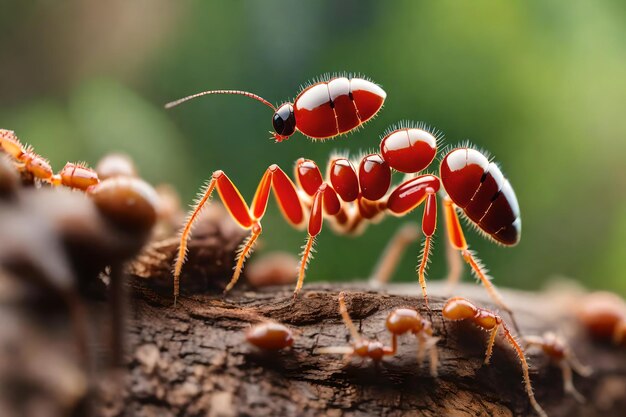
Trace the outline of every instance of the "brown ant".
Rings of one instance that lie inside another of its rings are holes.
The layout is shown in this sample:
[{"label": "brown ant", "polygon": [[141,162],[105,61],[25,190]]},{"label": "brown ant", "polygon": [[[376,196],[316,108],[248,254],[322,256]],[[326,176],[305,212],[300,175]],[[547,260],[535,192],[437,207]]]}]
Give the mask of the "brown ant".
[{"label": "brown ant", "polygon": [[420,365],[423,361],[425,350],[428,349],[430,354],[430,372],[433,377],[437,377],[438,357],[438,352],[436,344],[439,338],[433,336],[433,332],[431,323],[420,315],[416,310],[407,308],[399,308],[392,311],[386,319],[386,327],[392,335],[392,351],[394,354],[397,350],[397,337],[409,332],[416,336],[418,343],[417,358]]},{"label": "brown ant", "polygon": [[358,356],[363,359],[370,358],[376,363],[380,362],[384,356],[391,356],[395,354],[395,348],[385,346],[380,341],[371,341],[364,338],[360,335],[349,314],[345,302],[345,295],[342,291],[338,297],[339,311],[345,324],[349,331],[353,340],[350,346],[333,346],[316,349],[313,353],[320,354],[344,354],[348,359],[354,355]]},{"label": "brown ant", "polygon": [[613,343],[617,345],[624,343],[626,332],[626,303],[618,295],[608,292],[601,291],[589,294],[584,297],[579,304],[577,314],[579,319],[593,337],[597,339],[604,340],[612,339]]},{"label": "brown ant", "polygon": [[490,331],[490,335],[485,357],[484,364],[488,364],[491,357],[496,337],[499,329],[502,328],[505,338],[514,350],[519,358],[523,373],[525,388],[531,404],[537,413],[543,417],[548,416],[535,399],[529,375],[529,367],[523,349],[509,330],[502,318],[498,314],[476,306],[467,299],[460,297],[453,297],[447,301],[443,308],[442,313],[443,317],[451,321],[467,320],[484,330]]},{"label": "brown ant", "polygon": [[294,341],[293,335],[290,329],[280,323],[272,322],[264,322],[256,325],[248,329],[246,333],[246,340],[251,344],[261,349],[271,351],[275,351],[290,347],[293,345]]},{"label": "brown ant", "polygon": [[60,172],[55,175],[48,160],[35,153],[32,147],[23,145],[13,131],[4,129],[0,129],[0,148],[9,155],[16,161],[18,169],[23,172],[27,172],[37,179],[55,186],[61,185],[82,190],[86,190],[91,186],[98,184],[99,180],[98,176],[95,171],[89,168],[84,163],[67,163]]},{"label": "brown ant", "polygon": [[562,371],[564,391],[573,396],[579,403],[584,403],[585,399],[576,389],[573,384],[573,378],[572,369],[580,375],[585,377],[589,376],[592,372],[591,368],[582,365],[575,356],[570,348],[566,343],[564,339],[551,332],[547,332],[542,336],[527,336],[522,339],[527,347],[539,347],[548,357],[559,365]]}]

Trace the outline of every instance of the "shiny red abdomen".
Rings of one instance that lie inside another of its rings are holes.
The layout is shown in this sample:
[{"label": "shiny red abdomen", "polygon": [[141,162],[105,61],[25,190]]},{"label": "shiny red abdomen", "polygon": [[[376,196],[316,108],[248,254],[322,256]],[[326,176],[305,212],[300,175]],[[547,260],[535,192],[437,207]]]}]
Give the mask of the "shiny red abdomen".
[{"label": "shiny red abdomen", "polygon": [[432,161],[436,155],[437,149],[437,139],[429,132],[423,129],[417,128],[401,128],[393,131],[386,135],[381,141],[380,146],[381,154],[391,167],[403,173],[414,173],[419,172],[426,168]]},{"label": "shiny red abdomen", "polygon": [[296,121],[296,126],[303,134],[316,139],[330,138],[350,131],[364,123],[375,115],[381,108],[386,97],[384,90],[374,83],[360,78],[351,78],[341,77],[332,79],[327,82],[321,82],[304,89],[296,98],[294,102],[294,113]]},{"label": "shiny red abdomen", "polygon": [[459,148],[453,150],[446,155],[441,164],[440,169],[441,181],[447,193],[454,203],[463,210],[469,219],[495,240],[505,245],[514,245],[519,242],[521,235],[521,220],[518,202],[515,194],[509,182],[504,177],[498,166],[477,150],[469,148]]}]

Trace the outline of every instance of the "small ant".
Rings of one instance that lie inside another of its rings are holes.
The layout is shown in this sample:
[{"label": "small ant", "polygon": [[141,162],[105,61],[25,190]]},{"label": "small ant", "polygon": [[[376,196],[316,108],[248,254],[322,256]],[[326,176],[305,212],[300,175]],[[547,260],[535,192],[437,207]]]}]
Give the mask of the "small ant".
[{"label": "small ant", "polygon": [[573,378],[572,369],[580,375],[586,377],[592,374],[591,368],[585,366],[580,363],[564,340],[555,334],[547,331],[542,337],[538,336],[528,336],[522,337],[526,347],[538,347],[552,360],[558,364],[561,368],[565,392],[571,395],[580,403],[584,403],[585,399],[576,389],[573,384]]},{"label": "small ant", "polygon": [[440,177],[430,174],[416,175],[398,185],[391,186],[392,169],[408,174],[418,174],[429,166],[436,156],[439,134],[428,130],[423,124],[404,123],[388,130],[380,141],[380,153],[369,154],[356,160],[335,156],[330,157],[326,178],[313,160],[301,158],[297,160],[295,168],[296,185],[277,164],[270,165],[261,178],[250,206],[246,203],[236,186],[222,170],[214,171],[209,182],[202,190],[181,231],[179,248],[174,265],[174,304],[178,298],[180,277],[192,228],[199,214],[215,190],[233,218],[242,227],[251,231],[237,255],[233,275],[224,292],[231,290],[238,280],[245,262],[262,232],[261,222],[266,210],[270,193],[273,189],[280,211],[289,224],[296,228],[307,226],[308,237],[303,248],[294,298],[301,290],[315,240],[321,231],[324,218],[329,219],[334,232],[354,236],[362,232],[368,224],[377,222],[386,215],[405,216],[423,203],[422,231],[424,243],[417,272],[427,308],[429,308],[425,277],[437,221],[437,192],[443,187],[447,194],[444,198],[444,213],[449,240],[453,248],[459,251],[494,301],[511,316],[515,328],[517,328],[512,312],[503,301],[474,252],[470,251],[461,227],[457,209],[461,209],[471,223],[490,239],[503,245],[514,246],[520,241],[521,223],[519,207],[515,193],[498,166],[482,153],[468,146],[451,149],[442,159],[439,170]]},{"label": "small ant", "polygon": [[447,301],[443,308],[442,313],[443,317],[451,321],[468,320],[482,329],[490,331],[490,335],[485,357],[484,364],[488,364],[491,357],[496,337],[499,329],[502,328],[504,336],[516,353],[520,361],[522,368],[525,388],[531,404],[537,413],[543,417],[548,416],[535,399],[529,375],[529,368],[524,351],[516,339],[511,333],[502,318],[498,314],[476,306],[467,299],[460,297],[453,297]]},{"label": "small ant", "polygon": [[0,129],[0,148],[15,159],[18,164],[18,169],[32,174],[34,178],[56,186],[61,185],[82,190],[86,190],[91,186],[98,184],[99,180],[96,172],[81,163],[67,163],[61,171],[57,174],[54,173],[50,164],[47,160],[33,151],[32,147],[23,145],[13,131]]},{"label": "small ant", "polygon": [[399,308],[392,311],[386,319],[386,327],[392,334],[392,350],[395,354],[397,350],[397,337],[409,332],[416,336],[418,343],[417,358],[420,365],[423,361],[425,350],[428,349],[430,354],[430,372],[433,377],[437,377],[438,357],[438,352],[436,344],[439,338],[433,336],[433,332],[431,323],[420,315],[416,310],[407,308]]},{"label": "small ant", "polygon": [[370,358],[376,363],[380,362],[384,356],[391,356],[395,354],[395,347],[387,347],[378,341],[371,341],[364,338],[360,335],[349,314],[345,302],[345,295],[342,291],[338,296],[339,310],[340,314],[353,339],[351,346],[334,346],[316,349],[313,353],[320,354],[343,354],[348,358],[354,355],[358,356],[363,359]]},{"label": "small ant", "polygon": [[594,338],[604,340],[611,339],[615,345],[622,344],[626,338],[626,303],[617,295],[609,292],[599,291],[585,296],[577,306],[577,314],[579,319]]},{"label": "small ant", "polygon": [[272,322],[267,322],[258,324],[248,329],[246,333],[246,340],[253,345],[261,349],[271,351],[275,351],[290,347],[293,345],[294,341],[293,335],[290,329],[280,323]]},{"label": "small ant", "polygon": [[329,139],[349,132],[362,125],[376,115],[383,105],[386,95],[385,91],[378,85],[363,78],[348,76],[333,77],[323,76],[318,80],[304,88],[297,96],[293,103],[285,102],[277,108],[261,97],[250,92],[235,90],[214,90],[198,93],[166,104],[164,108],[169,109],[192,99],[206,95],[215,94],[225,94],[242,95],[258,101],[271,108],[274,112],[272,121],[274,129],[271,133],[276,142],[281,142],[287,139],[298,130],[303,134],[313,139]]}]

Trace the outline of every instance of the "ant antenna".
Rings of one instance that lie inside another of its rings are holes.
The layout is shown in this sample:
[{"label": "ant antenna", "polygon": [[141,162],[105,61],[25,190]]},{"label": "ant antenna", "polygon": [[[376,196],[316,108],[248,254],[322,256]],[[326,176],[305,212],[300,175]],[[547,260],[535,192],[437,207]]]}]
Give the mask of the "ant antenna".
[{"label": "ant antenna", "polygon": [[211,90],[198,93],[182,98],[178,100],[167,103],[165,106],[166,109],[170,109],[183,103],[199,97],[212,94],[221,94],[242,95],[251,98],[260,102],[271,108],[275,113],[276,109],[270,102],[255,94],[249,92],[237,90]]}]

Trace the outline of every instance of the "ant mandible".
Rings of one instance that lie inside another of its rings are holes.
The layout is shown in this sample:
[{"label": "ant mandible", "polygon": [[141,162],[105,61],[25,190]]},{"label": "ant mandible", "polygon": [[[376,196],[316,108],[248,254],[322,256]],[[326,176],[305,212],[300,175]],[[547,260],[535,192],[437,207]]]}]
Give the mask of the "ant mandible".
[{"label": "ant mandible", "polygon": [[545,354],[561,368],[564,388],[564,392],[568,393],[574,397],[579,403],[585,403],[585,398],[576,389],[573,384],[573,375],[572,370],[576,371],[579,375],[586,377],[591,375],[592,371],[589,367],[582,365],[572,351],[563,338],[551,332],[547,332],[542,336],[526,336],[522,338],[527,348],[532,347],[540,348]]},{"label": "ant mandible", "polygon": [[345,295],[342,291],[338,297],[339,311],[342,318],[351,335],[352,341],[351,346],[333,346],[316,349],[313,353],[320,354],[344,354],[347,358],[356,355],[363,359],[370,358],[376,363],[380,362],[384,356],[393,356],[396,351],[396,345],[390,347],[384,346],[383,342],[375,341],[371,341],[364,338],[360,335],[349,314],[345,302]]},{"label": "ant mandible", "polygon": [[271,133],[277,143],[287,139],[298,130],[303,134],[313,139],[323,140],[347,133],[357,128],[375,116],[382,107],[387,94],[380,86],[366,79],[349,75],[337,77],[324,76],[302,89],[293,102],[286,102],[277,107],[261,97],[250,92],[235,90],[212,90],[194,94],[166,104],[164,108],[169,109],[185,102],[205,95],[218,94],[242,95],[258,101],[271,108],[274,112],[272,121],[274,129]]},{"label": "ant mandible", "polygon": [[543,417],[548,416],[535,399],[529,375],[529,367],[525,356],[525,352],[510,331],[501,317],[497,314],[491,311],[476,306],[467,299],[460,297],[455,297],[448,300],[444,306],[442,312],[443,317],[452,321],[469,320],[475,325],[485,330],[490,331],[490,335],[485,357],[484,364],[488,364],[492,354],[493,348],[498,331],[501,328],[507,341],[515,351],[520,361],[522,368],[525,388],[531,404],[537,413]]},{"label": "ant mandible", "polygon": [[439,135],[428,130],[424,125],[406,123],[387,131],[380,142],[380,154],[369,154],[357,160],[334,156],[329,159],[326,181],[314,161],[302,158],[296,162],[295,171],[297,187],[278,165],[270,165],[261,179],[250,207],[245,202],[236,186],[222,170],[215,171],[207,185],[201,192],[181,232],[180,244],[174,266],[174,298],[176,303],[179,292],[179,281],[193,224],[215,189],[231,215],[242,226],[252,232],[238,252],[233,275],[225,291],[232,289],[240,275],[245,261],[262,231],[261,222],[266,210],[270,191],[274,191],[279,208],[289,224],[297,228],[304,226],[306,219],[304,211],[309,211],[306,243],[303,248],[294,297],[301,290],[315,239],[321,231],[324,217],[330,220],[333,230],[340,234],[357,235],[369,224],[379,220],[385,215],[404,216],[423,203],[422,231],[425,237],[418,273],[425,302],[428,307],[425,275],[437,221],[437,204],[436,195],[442,184],[447,194],[444,200],[444,210],[449,239],[454,248],[461,251],[463,258],[497,304],[512,316],[512,312],[506,305],[491,282],[484,267],[467,245],[457,213],[457,207],[461,208],[470,221],[489,238],[503,245],[516,245],[520,238],[521,223],[518,203],[514,191],[496,164],[492,162],[482,153],[468,146],[454,148],[446,154],[440,165],[440,177],[429,174],[417,175],[392,188],[391,183],[392,169],[408,174],[417,174],[429,166],[436,156]]}]

